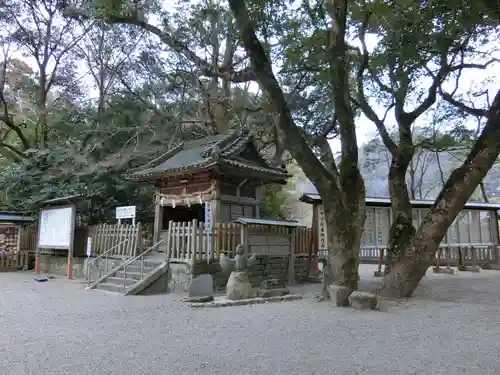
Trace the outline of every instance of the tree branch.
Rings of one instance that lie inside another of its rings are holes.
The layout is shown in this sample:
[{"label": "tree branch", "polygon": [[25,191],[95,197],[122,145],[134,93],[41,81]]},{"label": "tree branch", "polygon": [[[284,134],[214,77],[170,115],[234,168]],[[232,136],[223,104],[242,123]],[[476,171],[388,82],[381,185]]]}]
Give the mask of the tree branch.
[{"label": "tree branch", "polygon": [[315,156],[293,120],[292,115],[288,106],[283,92],[273,72],[271,63],[261,43],[257,38],[255,29],[251,21],[245,4],[243,0],[229,0],[230,7],[235,17],[236,24],[240,32],[243,44],[250,58],[252,68],[259,83],[266,92],[268,99],[275,108],[279,116],[277,124],[282,133],[285,146],[300,166],[307,174],[313,183],[321,190],[325,191],[327,186],[333,190],[333,194],[339,194],[340,192],[338,185],[332,182],[333,177]]},{"label": "tree branch", "polygon": [[[364,92],[364,72],[369,69],[369,55],[365,38],[367,28],[371,14],[370,12],[366,11],[365,16],[360,29],[359,37],[362,47],[360,55],[361,60],[358,67],[356,79],[357,87],[357,102],[359,106],[368,119],[372,121],[376,126],[384,144],[393,156],[398,152],[398,147],[391,137],[384,123],[386,121],[380,119],[368,102]],[[386,111],[387,116],[388,111],[395,105],[391,105]]]},{"label": "tree branch", "polygon": [[139,19],[137,14],[133,15],[110,15],[106,16],[106,21],[111,23],[120,24],[126,24],[136,26],[153,34],[159,37],[160,40],[176,52],[185,56],[201,70],[201,74],[208,77],[215,77],[224,78],[236,83],[241,83],[249,81],[255,81],[256,77],[251,68],[247,68],[240,71],[235,71],[233,66],[214,67],[204,59],[200,57],[183,42],[173,37],[174,32],[168,29],[164,31],[157,27]]}]

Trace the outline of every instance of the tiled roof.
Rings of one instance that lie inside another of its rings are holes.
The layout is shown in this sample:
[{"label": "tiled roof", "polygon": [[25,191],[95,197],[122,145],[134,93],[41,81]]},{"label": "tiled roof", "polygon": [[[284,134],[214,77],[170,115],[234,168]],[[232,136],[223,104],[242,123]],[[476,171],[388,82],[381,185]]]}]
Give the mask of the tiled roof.
[{"label": "tiled roof", "polygon": [[228,133],[180,143],[156,159],[139,168],[129,171],[129,177],[135,179],[151,179],[166,173],[171,173],[187,171],[195,169],[203,169],[218,165],[227,165],[243,169],[248,169],[257,172],[261,172],[279,177],[287,178],[288,176],[286,169],[279,167],[273,166],[270,162],[259,156],[260,161],[243,158],[239,154],[246,149],[247,146],[253,142],[253,138],[250,132],[246,130],[238,130]]}]

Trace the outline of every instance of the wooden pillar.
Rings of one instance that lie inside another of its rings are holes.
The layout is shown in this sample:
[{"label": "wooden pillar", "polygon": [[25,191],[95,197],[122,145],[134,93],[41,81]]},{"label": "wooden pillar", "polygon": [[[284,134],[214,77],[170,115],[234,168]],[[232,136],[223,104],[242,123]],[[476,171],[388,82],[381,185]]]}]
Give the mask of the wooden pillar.
[{"label": "wooden pillar", "polygon": [[75,233],[76,211],[76,205],[72,204],[74,205],[71,205],[72,211],[71,224],[70,222],[71,227],[70,232],[71,230],[70,242],[68,252],[67,272],[67,276],[68,280],[72,280],[73,263],[74,241]]},{"label": "wooden pillar", "polygon": [[291,227],[293,228],[289,228],[290,248],[289,272],[289,285],[291,285],[295,283],[295,248],[296,228]]},{"label": "wooden pillar", "polygon": [[153,240],[153,244],[155,244],[159,241],[160,233],[160,232],[162,225],[163,208],[160,203],[160,188],[157,187],[155,190],[155,200],[154,198],[155,205],[154,228]]}]

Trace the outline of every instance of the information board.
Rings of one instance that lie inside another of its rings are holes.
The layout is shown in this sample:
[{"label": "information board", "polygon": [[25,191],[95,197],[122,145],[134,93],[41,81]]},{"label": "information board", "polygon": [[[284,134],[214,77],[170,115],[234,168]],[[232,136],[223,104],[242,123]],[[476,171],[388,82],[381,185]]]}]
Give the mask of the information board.
[{"label": "information board", "polygon": [[132,219],[136,217],[136,206],[123,206],[119,207],[116,207],[116,219]]},{"label": "information board", "polygon": [[38,240],[38,248],[59,249],[69,249],[71,245],[71,242],[74,230],[74,207],[59,207],[53,208],[43,209],[40,213]]}]

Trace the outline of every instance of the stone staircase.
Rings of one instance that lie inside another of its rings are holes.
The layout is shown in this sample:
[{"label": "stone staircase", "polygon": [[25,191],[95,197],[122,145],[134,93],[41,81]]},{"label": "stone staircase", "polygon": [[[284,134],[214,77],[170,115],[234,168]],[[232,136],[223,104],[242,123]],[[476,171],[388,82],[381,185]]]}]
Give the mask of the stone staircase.
[{"label": "stone staircase", "polygon": [[95,289],[110,292],[124,294],[139,294],[166,273],[166,268],[165,255],[152,251],[144,256],[132,261],[131,263],[127,262],[123,263],[110,271],[108,275],[92,283],[88,289]]}]

